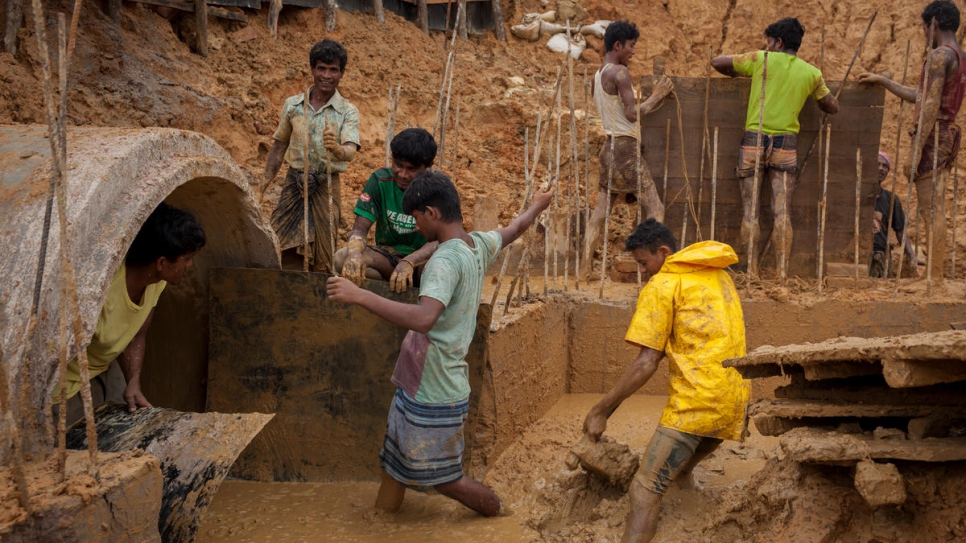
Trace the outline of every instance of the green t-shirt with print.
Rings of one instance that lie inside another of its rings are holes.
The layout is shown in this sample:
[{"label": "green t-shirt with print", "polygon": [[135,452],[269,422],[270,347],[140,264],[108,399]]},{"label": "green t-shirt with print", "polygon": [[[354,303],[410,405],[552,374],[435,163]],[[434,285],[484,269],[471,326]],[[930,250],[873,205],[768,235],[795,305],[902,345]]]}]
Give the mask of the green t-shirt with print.
[{"label": "green t-shirt with print", "polygon": [[416,229],[415,218],[403,212],[402,202],[404,191],[398,187],[391,169],[383,168],[372,173],[358,198],[354,213],[376,223],[375,239],[376,245],[389,246],[402,255],[408,255],[425,245],[427,240]]}]

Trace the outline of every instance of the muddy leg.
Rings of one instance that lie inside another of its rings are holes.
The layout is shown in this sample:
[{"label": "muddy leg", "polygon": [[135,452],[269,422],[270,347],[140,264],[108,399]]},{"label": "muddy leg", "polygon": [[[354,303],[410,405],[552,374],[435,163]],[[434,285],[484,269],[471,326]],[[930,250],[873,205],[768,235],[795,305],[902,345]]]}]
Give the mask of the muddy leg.
[{"label": "muddy leg", "polygon": [[653,218],[659,222],[663,223],[665,215],[665,207],[660,198],[654,181],[646,164],[642,162],[641,167],[641,185],[643,196],[643,201],[638,203],[641,205],[641,215],[644,219]]},{"label": "muddy leg", "polygon": [[687,491],[696,487],[693,477],[693,471],[697,464],[706,458],[718,448],[723,443],[719,440],[703,439],[696,449],[695,452],[676,479],[679,488]]},{"label": "muddy leg", "polygon": [[[943,269],[946,253],[946,234],[947,228],[945,210],[945,188],[949,170],[940,170],[936,176],[938,187],[933,186],[931,173],[915,180],[918,203],[918,209],[923,219],[923,226],[928,238],[928,233],[932,227],[933,240],[932,254],[926,256],[932,259],[932,280],[943,280]],[[930,224],[930,216],[934,213],[931,209],[934,189],[937,199],[934,210],[935,224]]]},{"label": "muddy leg", "polygon": [[630,490],[631,505],[625,529],[622,539],[622,543],[647,543],[652,540],[656,532],[659,517],[662,495],[646,489],[643,483],[635,477]]},{"label": "muddy leg", "polygon": [[772,190],[772,207],[774,214],[774,231],[772,237],[775,250],[775,262],[783,262],[782,255],[784,255],[786,270],[790,259],[793,237],[793,230],[790,213],[790,205],[791,199],[797,185],[797,176],[790,172],[784,172],[770,168],[767,171],[767,178],[771,184]]},{"label": "muddy leg", "polygon": [[602,241],[601,235],[605,219],[608,212],[613,209],[617,199],[612,194],[609,198],[605,190],[599,190],[597,202],[590,219],[586,231],[586,235],[588,239],[585,252],[581,262],[581,268],[579,271],[579,276],[581,280],[585,280],[592,266],[592,258],[594,253]]},{"label": "muddy leg", "polygon": [[441,494],[457,501],[480,514],[487,517],[495,516],[500,513],[501,502],[498,496],[490,489],[481,483],[465,475],[455,482],[436,486],[435,489]]},{"label": "muddy leg", "polygon": [[380,487],[377,496],[375,504],[376,509],[392,514],[398,512],[403,502],[406,488],[403,485],[394,479],[387,473],[383,470]]},{"label": "muddy leg", "polygon": [[[758,203],[757,209],[753,205],[753,197],[754,177],[739,178],[740,189],[742,198],[743,216],[740,233],[741,237],[741,246],[738,252],[746,251],[753,232],[756,245],[760,240],[760,230],[758,218],[758,212],[760,208],[760,201],[756,202]],[[748,272],[757,271],[757,263],[753,262],[747,262]],[[747,261],[749,255],[745,255]]]}]

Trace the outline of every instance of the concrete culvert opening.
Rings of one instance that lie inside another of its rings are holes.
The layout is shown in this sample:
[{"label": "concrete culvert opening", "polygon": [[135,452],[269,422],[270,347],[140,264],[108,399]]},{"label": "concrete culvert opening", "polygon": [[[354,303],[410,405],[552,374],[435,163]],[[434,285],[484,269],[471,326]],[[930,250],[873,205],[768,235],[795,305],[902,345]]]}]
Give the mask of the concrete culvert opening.
[{"label": "concrete culvert opening", "polygon": [[[272,231],[261,219],[245,175],[218,144],[201,134],[169,129],[128,130],[104,128],[75,128],[68,132],[68,210],[70,245],[85,339],[93,333],[110,283],[140,227],[161,201],[191,211],[206,230],[207,246],[194,258],[194,265],[180,285],[170,285],[161,296],[148,337],[142,379],[143,392],[157,406],[203,412],[207,369],[207,273],[214,267],[278,268],[278,254]],[[4,299],[2,315],[4,369],[10,377],[11,399],[28,383],[32,391],[29,407],[39,416],[34,427],[26,405],[12,412],[13,420],[24,420],[28,454],[44,457],[53,448],[43,427],[50,421],[51,395],[58,381],[60,292],[63,286],[56,204],[53,211],[34,342],[24,354],[23,343],[31,307],[51,165],[46,126],[13,126],[0,128],[0,154],[5,172],[0,203],[3,242],[9,271],[0,281]],[[75,356],[73,336],[68,332],[69,357]],[[25,353],[30,361],[29,375],[24,375]]]}]

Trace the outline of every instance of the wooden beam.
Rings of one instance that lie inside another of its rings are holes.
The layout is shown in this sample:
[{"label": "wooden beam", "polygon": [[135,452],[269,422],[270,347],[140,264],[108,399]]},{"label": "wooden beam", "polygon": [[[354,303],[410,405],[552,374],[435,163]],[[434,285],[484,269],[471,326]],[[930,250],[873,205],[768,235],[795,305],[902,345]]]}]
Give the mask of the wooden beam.
[{"label": "wooden beam", "polygon": [[114,23],[119,24],[121,21],[121,12],[122,0],[107,0],[107,13],[108,15]]},{"label": "wooden beam", "polygon": [[[139,3],[162,6],[189,12],[195,12],[195,5],[191,3],[175,0],[127,0]],[[227,9],[208,6],[207,9],[208,15],[226,19],[244,22],[248,20],[245,14],[227,10]]]},{"label": "wooden beam", "polygon": [[417,0],[418,16],[417,18],[419,27],[424,33],[428,34],[429,30],[428,15],[428,9],[427,0]]},{"label": "wooden beam", "polygon": [[16,55],[18,42],[17,41],[17,35],[23,23],[23,0],[6,0],[5,29],[3,38],[5,51],[12,55]]},{"label": "wooden beam", "polygon": [[896,360],[884,359],[883,364],[883,374],[890,387],[897,388],[907,388],[962,381],[966,381],[966,363],[961,360],[930,360],[926,361]]},{"label": "wooden beam", "polygon": [[951,418],[966,418],[966,405],[954,406],[938,406],[930,404],[913,405],[875,404],[864,404],[852,402],[829,402],[805,400],[771,400],[763,399],[751,404],[748,410],[749,416],[770,416],[793,419],[812,418],[917,418],[942,415]]},{"label": "wooden beam", "polygon": [[966,438],[931,438],[920,440],[874,439],[871,435],[859,434],[843,434],[804,428],[797,428],[786,433],[781,439],[780,443],[786,458],[793,461],[836,465],[853,464],[865,458],[902,460],[926,462],[949,462],[966,460]]},{"label": "wooden beam", "polygon": [[874,375],[882,373],[882,365],[877,362],[864,361],[856,362],[839,362],[820,364],[811,364],[803,366],[805,378],[810,381],[815,381],[827,379],[835,379],[869,375]]},{"label": "wooden beam", "polygon": [[208,56],[208,8],[206,0],[195,0],[196,26],[196,37],[197,41],[196,45],[198,54],[205,58]]}]

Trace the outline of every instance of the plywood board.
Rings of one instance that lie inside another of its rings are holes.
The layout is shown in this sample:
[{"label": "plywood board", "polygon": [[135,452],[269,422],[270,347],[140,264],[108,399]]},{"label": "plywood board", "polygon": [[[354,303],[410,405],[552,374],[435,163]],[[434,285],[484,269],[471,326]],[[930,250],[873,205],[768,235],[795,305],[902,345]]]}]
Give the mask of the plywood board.
[{"label": "plywood board", "polygon": [[[845,260],[854,253],[854,233],[856,165],[856,147],[862,150],[861,195],[872,195],[877,183],[876,170],[885,92],[880,88],[848,83],[840,98],[840,113],[830,117],[832,140],[829,164],[828,201],[825,258]],[[701,218],[700,231],[704,240],[710,235],[711,160],[707,158],[704,179],[699,181],[705,88],[705,78],[674,78],[675,94],[680,100],[670,97],[661,109],[642,118],[644,156],[661,194],[665,148],[669,145],[668,194],[662,194],[666,207],[666,223],[679,237],[686,206],[686,189],[677,111],[679,105],[683,124],[684,157],[696,213]],[[741,198],[735,170],[747,109],[750,79],[713,77],[711,81],[708,114],[709,135],[719,126],[719,148],[717,170],[716,238],[735,247],[744,265],[745,248],[740,247]],[[791,213],[795,236],[789,262],[790,274],[814,277],[816,273],[818,208],[821,176],[816,148],[794,193]],[[798,155],[800,166],[817,133],[821,115],[815,102],[809,99],[800,115],[801,129],[798,140]],[[871,233],[862,217],[871,217],[874,203],[871,197],[861,199],[860,216],[860,262],[868,261],[871,249]],[[760,254],[772,229],[771,189],[764,185],[760,194],[761,209],[760,220],[762,235],[758,248]],[[697,241],[695,223],[690,218],[688,244]],[[763,264],[774,267],[773,253],[764,257]],[[666,122],[671,122],[671,139],[665,143]],[[644,79],[645,92],[649,92],[650,77]],[[698,205],[699,192],[703,193],[702,203]],[[829,84],[834,91],[838,84]]]},{"label": "plywood board", "polygon": [[[390,379],[405,331],[358,307],[330,302],[325,293],[327,275],[292,271],[240,269],[217,269],[210,274],[210,346],[208,409],[216,411],[276,413],[276,417],[237,460],[233,475],[247,479],[285,481],[321,481],[378,480],[380,472],[378,453],[382,445],[389,407],[396,388]],[[464,460],[469,461],[476,409],[486,358],[486,340],[490,319],[490,305],[480,306],[476,333],[467,359],[472,390],[470,416],[466,426],[467,450]],[[386,282],[367,281],[366,289],[402,302],[414,303],[418,293],[413,289],[402,295],[391,294]]]}]

